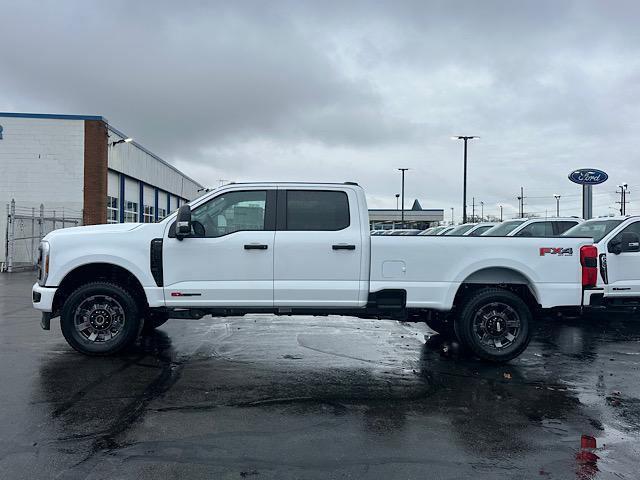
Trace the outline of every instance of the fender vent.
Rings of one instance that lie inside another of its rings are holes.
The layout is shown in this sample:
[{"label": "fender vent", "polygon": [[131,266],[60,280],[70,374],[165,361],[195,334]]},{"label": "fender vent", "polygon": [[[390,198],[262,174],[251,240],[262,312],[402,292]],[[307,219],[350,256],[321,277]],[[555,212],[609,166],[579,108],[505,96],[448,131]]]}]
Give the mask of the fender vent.
[{"label": "fender vent", "polygon": [[151,240],[150,251],[150,269],[157,286],[162,287],[163,285],[163,272],[162,255],[163,239],[159,238]]}]

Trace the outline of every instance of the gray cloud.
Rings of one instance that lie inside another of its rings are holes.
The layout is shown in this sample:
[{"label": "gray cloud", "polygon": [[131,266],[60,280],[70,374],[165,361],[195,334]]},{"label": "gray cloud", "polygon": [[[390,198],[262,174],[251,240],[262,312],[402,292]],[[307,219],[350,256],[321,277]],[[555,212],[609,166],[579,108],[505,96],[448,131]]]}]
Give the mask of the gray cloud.
[{"label": "gray cloud", "polygon": [[0,28],[0,66],[0,108],[6,110],[104,114],[113,124],[205,183],[216,184],[218,178],[238,180],[259,179],[356,180],[367,186],[372,204],[392,207],[399,180],[393,168],[409,165],[407,196],[419,197],[426,206],[460,209],[461,145],[448,139],[450,134],[469,133],[483,136],[471,147],[469,194],[493,207],[500,202],[512,213],[520,184],[532,192],[528,208],[539,213],[554,207],[553,193],[566,194],[566,214],[579,214],[579,200],[565,174],[579,166],[599,167],[609,171],[612,181],[599,188],[598,213],[609,213],[617,181],[640,184],[635,158],[640,86],[640,31],[637,27],[640,5],[636,2],[383,1],[375,2],[258,2],[21,2],[4,4]]}]

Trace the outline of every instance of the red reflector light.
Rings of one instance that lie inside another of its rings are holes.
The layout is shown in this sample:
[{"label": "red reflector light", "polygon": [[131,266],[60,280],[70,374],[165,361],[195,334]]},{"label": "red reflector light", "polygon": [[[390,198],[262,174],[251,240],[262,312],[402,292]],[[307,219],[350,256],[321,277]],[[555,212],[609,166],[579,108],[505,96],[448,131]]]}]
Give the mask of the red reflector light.
[{"label": "red reflector light", "polygon": [[597,262],[598,254],[597,247],[593,245],[586,245],[581,247],[580,252],[580,260],[582,268],[582,287],[595,287],[597,284]]}]

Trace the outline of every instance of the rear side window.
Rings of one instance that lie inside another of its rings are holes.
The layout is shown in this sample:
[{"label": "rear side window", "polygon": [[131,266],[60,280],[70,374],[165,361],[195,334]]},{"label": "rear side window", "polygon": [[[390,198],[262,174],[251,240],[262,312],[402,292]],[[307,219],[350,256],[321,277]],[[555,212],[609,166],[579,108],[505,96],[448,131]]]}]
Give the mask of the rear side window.
[{"label": "rear side window", "polygon": [[286,230],[303,231],[335,231],[347,228],[350,223],[349,207],[347,193],[338,191],[288,190],[286,201]]},{"label": "rear side window", "polygon": [[515,235],[517,236],[540,237],[553,237],[553,230],[551,222],[534,222],[524,228]]},{"label": "rear side window", "polygon": [[558,221],[560,222],[555,222],[556,227],[557,231],[556,230],[556,235],[560,235],[564,233],[566,231],[575,226],[579,222],[565,221]]}]

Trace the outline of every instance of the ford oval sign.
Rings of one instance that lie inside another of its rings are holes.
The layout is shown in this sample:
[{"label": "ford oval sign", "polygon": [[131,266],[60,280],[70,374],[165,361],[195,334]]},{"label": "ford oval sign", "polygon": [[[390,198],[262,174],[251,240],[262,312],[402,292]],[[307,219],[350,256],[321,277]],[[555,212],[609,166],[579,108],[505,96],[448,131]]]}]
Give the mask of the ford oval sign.
[{"label": "ford oval sign", "polygon": [[579,169],[570,173],[568,177],[572,182],[583,185],[595,185],[600,184],[604,182],[608,179],[608,175],[603,171],[596,169]]}]

